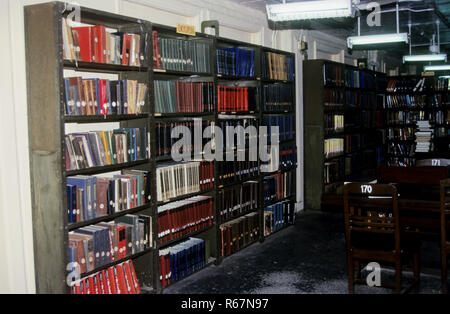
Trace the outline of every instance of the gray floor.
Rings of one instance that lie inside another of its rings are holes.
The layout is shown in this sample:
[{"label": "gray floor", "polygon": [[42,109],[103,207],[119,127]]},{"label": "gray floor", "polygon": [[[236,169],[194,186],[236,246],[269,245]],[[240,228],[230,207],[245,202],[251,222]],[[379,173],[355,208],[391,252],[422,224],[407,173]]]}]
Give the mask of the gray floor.
[{"label": "gray floor", "polygon": [[[347,293],[347,280],[345,262],[345,246],[343,222],[343,215],[309,211],[299,214],[295,225],[277,233],[270,237],[263,243],[257,243],[225,259],[219,267],[214,265],[164,289],[164,294],[314,294]],[[423,244],[422,255],[422,266],[426,274],[421,274],[421,293],[440,293],[439,258],[439,249],[436,243],[427,242]],[[393,290],[357,285],[355,293],[393,293]],[[383,270],[381,277],[382,282],[393,282],[393,272],[389,270]],[[412,278],[411,272],[404,272],[405,284]]]}]

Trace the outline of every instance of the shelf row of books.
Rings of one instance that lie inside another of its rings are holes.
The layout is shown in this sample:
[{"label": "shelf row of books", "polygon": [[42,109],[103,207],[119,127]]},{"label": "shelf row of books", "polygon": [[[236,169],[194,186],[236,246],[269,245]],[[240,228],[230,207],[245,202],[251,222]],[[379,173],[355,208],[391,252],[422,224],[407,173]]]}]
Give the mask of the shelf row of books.
[{"label": "shelf row of books", "polygon": [[140,294],[141,291],[132,260],[129,260],[122,263],[115,265],[77,281],[72,282],[70,289],[70,294],[83,295],[129,294]]},{"label": "shelf row of books", "polygon": [[169,156],[172,152],[172,148],[175,143],[179,141],[177,137],[172,137],[173,132],[179,136],[180,134],[174,131],[184,131],[191,135],[190,142],[188,141],[189,137],[183,139],[186,139],[182,148],[180,148],[180,154],[185,148],[191,152],[195,150],[203,151],[203,140],[198,144],[201,146],[195,146],[195,142],[194,137],[196,127],[199,127],[201,131],[201,135],[203,135],[205,130],[213,125],[213,122],[209,121],[196,121],[192,120],[187,122],[161,122],[155,124],[155,129],[157,138],[156,157],[165,156]]},{"label": "shelf row of books", "polygon": [[150,173],[146,171],[134,170],[122,170],[121,174],[117,174],[112,176],[75,176],[67,178],[66,183],[68,206],[68,220],[69,224],[87,221],[143,206],[149,204],[151,199],[150,188]]},{"label": "shelf row of books", "polygon": [[[295,116],[291,115],[285,115],[283,116],[264,116],[262,120],[262,125],[267,127],[268,141],[270,141],[270,135],[278,134],[280,141],[294,140],[296,136],[296,121]],[[276,132],[276,128],[278,128],[278,132]]]},{"label": "shelf row of books", "polygon": [[255,75],[254,66],[255,51],[252,49],[240,48],[234,47],[232,48],[222,48],[216,50],[217,62],[217,73],[221,75],[243,77],[252,77]]},{"label": "shelf row of books", "polygon": [[253,178],[259,175],[259,165],[258,161],[252,161],[247,160],[243,161],[235,161],[231,162],[227,161],[219,162],[217,166],[218,168],[217,172],[218,180],[219,184],[227,184]]},{"label": "shelf row of books", "polygon": [[63,55],[65,60],[125,65],[130,66],[139,66],[144,65],[146,52],[145,47],[146,33],[137,34],[135,33],[112,32],[102,25],[75,27],[71,25],[72,22],[68,19],[62,18]]},{"label": "shelf row of books", "polygon": [[191,113],[196,112],[200,113],[205,112],[212,112],[214,109],[214,84],[210,82],[186,82],[170,80],[166,81],[158,80],[154,80],[155,90],[155,113]]},{"label": "shelf row of books", "polygon": [[293,190],[295,186],[295,171],[291,171],[287,172],[279,173],[264,177],[263,182],[263,198],[264,204],[267,204],[277,200],[281,200],[292,195],[295,191]]},{"label": "shelf row of books", "polygon": [[146,84],[133,80],[125,80],[89,79],[84,79],[81,77],[71,77],[64,79],[66,107],[65,112],[67,116],[114,115],[137,114],[141,114],[146,103],[148,88]]},{"label": "shelf row of books", "polygon": [[211,73],[211,59],[210,54],[211,44],[205,41],[191,40],[176,38],[170,38],[161,36],[161,34],[157,32],[152,35],[158,37],[152,41],[157,45],[153,49],[160,53],[154,62],[161,69],[175,71],[184,71],[200,73]]},{"label": "shelf row of books", "polygon": [[278,150],[272,148],[274,147],[268,147],[267,154],[268,152],[269,160],[266,162],[261,162],[261,172],[269,173],[281,170],[282,171],[289,170],[297,167],[298,162],[297,155],[297,145],[281,145]]},{"label": "shelf row of books", "polygon": [[209,190],[214,182],[214,170],[212,162],[204,161],[185,162],[173,164],[162,165],[156,166],[157,198],[157,202],[167,201],[174,198],[189,194],[198,193],[203,190]]},{"label": "shelf row of books", "polygon": [[324,144],[324,157],[326,158],[330,158],[341,155],[344,153],[344,139],[342,138],[332,138],[328,139],[325,139]]},{"label": "shelf row of books", "polygon": [[293,225],[295,222],[295,201],[284,201],[265,208],[264,211],[264,236],[269,236],[273,233],[289,225]]},{"label": "shelf row of books", "polygon": [[219,218],[222,223],[246,213],[257,210],[259,202],[259,183],[256,181],[248,181],[244,183],[220,189],[217,195],[217,211],[219,214]]},{"label": "shelf row of books", "polygon": [[206,245],[205,240],[198,238],[188,238],[188,239],[175,245],[159,250],[159,268],[160,272],[159,277],[161,287],[166,287],[186,277],[195,272],[200,270],[206,266]]},{"label": "shelf row of books", "polygon": [[413,92],[434,91],[434,77],[425,77],[419,79],[415,77],[405,77],[401,78],[393,78],[389,79],[386,90],[389,92]]},{"label": "shelf row of books", "polygon": [[219,248],[221,257],[225,257],[237,252],[259,239],[260,235],[259,220],[260,214],[257,212],[253,212],[246,215],[225,223],[220,226],[220,246]]},{"label": "shelf row of books", "polygon": [[80,228],[69,233],[69,263],[78,263],[80,272],[82,274],[93,271],[112,262],[120,260],[130,256],[144,251],[152,247],[153,243],[152,230],[152,217],[145,215],[128,215],[116,218],[113,222],[104,222]]},{"label": "shelf row of books", "polygon": [[281,54],[270,52],[265,52],[262,57],[263,59],[263,77],[272,80],[295,81],[295,62],[294,58]]},{"label": "shelf row of books", "polygon": [[217,102],[218,100],[217,108],[219,112],[232,112],[255,111],[257,108],[257,103],[256,99],[257,93],[257,89],[254,87],[239,87],[221,86],[217,86]]},{"label": "shelf row of books", "polygon": [[146,128],[123,128],[110,131],[98,131],[75,133],[65,135],[65,143],[66,165],[66,170],[75,170],[112,165],[116,165],[136,161],[150,159],[150,136]]},{"label": "shelf row of books", "polygon": [[344,131],[344,115],[334,114],[325,114],[324,117],[324,128],[325,134],[330,134],[342,132]]},{"label": "shelf row of books", "polygon": [[346,96],[345,92],[341,90],[327,89],[324,92],[324,106],[327,107],[334,107],[332,108],[339,107],[343,107],[346,102]]},{"label": "shelf row of books", "polygon": [[269,112],[274,112],[291,111],[294,102],[293,97],[293,85],[277,84],[272,85],[264,85],[262,90],[263,92],[263,110]]},{"label": "shelf row of books", "polygon": [[202,230],[212,225],[214,220],[213,205],[213,198],[209,196],[197,196],[163,205],[158,207],[158,242],[160,245],[165,243],[168,241],[181,238],[186,235],[196,231]]}]

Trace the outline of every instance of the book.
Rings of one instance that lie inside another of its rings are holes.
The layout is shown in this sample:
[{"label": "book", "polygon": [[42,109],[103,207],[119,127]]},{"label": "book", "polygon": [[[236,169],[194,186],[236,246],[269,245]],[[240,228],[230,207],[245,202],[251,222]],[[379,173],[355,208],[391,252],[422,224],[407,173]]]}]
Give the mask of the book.
[{"label": "book", "polygon": [[295,201],[284,201],[265,208],[264,211],[264,217],[265,215],[264,224],[265,229],[264,232],[266,236],[267,236],[275,232],[288,225],[295,223]]},{"label": "book", "polygon": [[256,102],[257,91],[255,87],[239,87],[225,86],[217,85],[217,92],[218,104],[217,110],[220,112],[242,112],[253,111],[257,110],[257,100]]},{"label": "book", "polygon": [[263,198],[264,204],[283,199],[290,196],[294,194],[295,180],[295,171],[291,171],[289,172],[279,173],[269,176],[265,176],[263,179]]}]

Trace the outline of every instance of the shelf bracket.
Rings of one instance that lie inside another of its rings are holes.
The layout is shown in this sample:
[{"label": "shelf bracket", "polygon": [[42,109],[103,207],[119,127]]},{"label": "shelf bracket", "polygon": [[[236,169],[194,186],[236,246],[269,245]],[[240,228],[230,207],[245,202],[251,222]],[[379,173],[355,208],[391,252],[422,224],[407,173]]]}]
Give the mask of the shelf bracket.
[{"label": "shelf bracket", "polygon": [[201,24],[201,32],[204,33],[205,29],[208,28],[214,28],[215,30],[215,36],[218,37],[219,37],[219,21],[217,20],[211,20],[207,21],[203,21]]}]

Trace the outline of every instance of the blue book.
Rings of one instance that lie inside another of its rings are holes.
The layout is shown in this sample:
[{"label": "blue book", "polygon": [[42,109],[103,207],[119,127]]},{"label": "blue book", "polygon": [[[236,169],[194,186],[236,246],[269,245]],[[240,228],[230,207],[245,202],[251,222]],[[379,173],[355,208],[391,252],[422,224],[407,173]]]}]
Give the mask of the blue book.
[{"label": "blue book", "polygon": [[83,189],[84,193],[83,201],[82,199],[83,204],[83,216],[85,220],[88,220],[89,215],[88,214],[88,204],[87,199],[88,189],[90,189],[87,178],[85,177],[78,176],[74,177],[68,177],[66,181],[68,185],[72,185],[76,186],[80,189]]}]

